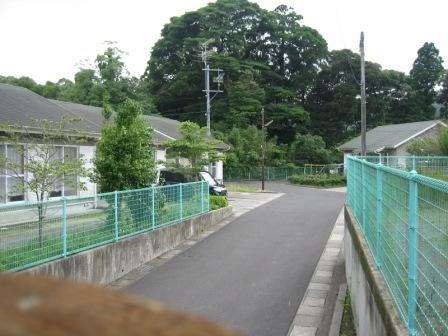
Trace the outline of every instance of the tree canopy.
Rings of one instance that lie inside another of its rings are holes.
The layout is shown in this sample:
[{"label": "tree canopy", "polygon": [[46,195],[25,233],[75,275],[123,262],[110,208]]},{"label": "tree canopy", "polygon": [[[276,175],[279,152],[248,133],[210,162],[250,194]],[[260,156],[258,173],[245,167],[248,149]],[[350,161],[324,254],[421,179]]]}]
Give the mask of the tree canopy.
[{"label": "tree canopy", "polygon": [[[96,106],[108,105],[115,109],[128,98],[139,102],[144,114],[157,113],[176,120],[197,122],[201,126],[205,125],[204,81],[203,64],[200,57],[202,44],[208,40],[209,62],[212,68],[222,68],[225,74],[221,88],[224,92],[212,97],[212,133],[226,141],[233,141],[232,137],[251,136],[261,127],[261,108],[265,108],[267,120],[274,120],[267,132],[281,159],[272,160],[278,164],[291,159],[292,144],[300,142],[334,151],[338,145],[359,134],[360,130],[360,55],[348,49],[329,51],[325,40],[318,31],[303,24],[301,15],[288,6],[281,5],[273,10],[266,10],[247,0],[218,0],[201,8],[171,19],[162,29],[160,38],[153,47],[145,70],[140,79],[129,76],[123,60],[125,53],[113,44],[108,45],[105,51],[96,57],[94,65],[80,68],[73,81],[66,79],[39,85],[30,78],[0,77],[0,81],[26,87],[46,97]],[[448,115],[448,76],[437,48],[432,42],[425,42],[417,52],[410,74],[384,68],[375,62],[366,63],[367,129],[381,125],[426,120]],[[235,159],[228,159],[228,164],[248,164],[247,152],[235,149],[228,154]]]}]

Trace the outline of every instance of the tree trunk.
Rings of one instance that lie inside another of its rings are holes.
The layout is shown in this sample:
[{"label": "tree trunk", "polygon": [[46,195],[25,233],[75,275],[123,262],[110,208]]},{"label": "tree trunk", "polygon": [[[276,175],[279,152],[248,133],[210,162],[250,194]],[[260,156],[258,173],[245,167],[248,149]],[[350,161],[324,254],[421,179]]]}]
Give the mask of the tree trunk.
[{"label": "tree trunk", "polygon": [[40,202],[39,201],[37,208],[38,206],[38,227],[39,243],[39,247],[42,248],[43,244],[43,229],[44,211],[44,205]]}]

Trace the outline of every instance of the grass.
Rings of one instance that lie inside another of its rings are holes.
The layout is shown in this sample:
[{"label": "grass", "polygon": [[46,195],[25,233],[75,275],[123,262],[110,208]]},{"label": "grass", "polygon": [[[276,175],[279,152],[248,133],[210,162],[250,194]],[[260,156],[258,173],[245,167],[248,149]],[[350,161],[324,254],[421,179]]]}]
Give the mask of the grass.
[{"label": "grass", "polygon": [[324,174],[320,175],[293,175],[288,178],[289,182],[293,184],[305,185],[310,186],[328,187],[332,187],[345,186],[346,184],[346,177],[339,175],[327,175]]},{"label": "grass", "polygon": [[342,318],[340,332],[339,336],[356,336],[356,331],[354,323],[353,314],[351,306],[351,298],[349,292],[347,292],[344,303],[344,310]]},{"label": "grass", "polygon": [[[2,241],[0,253],[0,271],[23,268],[45,261],[62,257],[63,251],[61,225],[61,218],[57,217],[44,223],[41,242],[39,242],[37,221],[29,222],[0,231],[0,241]],[[67,254],[72,254],[114,241],[115,237],[114,212],[110,209],[91,213],[78,213],[67,218]],[[151,217],[151,210],[144,205],[137,207],[124,201],[118,212],[119,226],[119,237],[135,234],[152,228]],[[157,209],[155,215],[155,226],[160,227],[180,219],[180,202],[164,202]],[[206,204],[202,210],[202,200],[200,196],[185,196],[182,209],[183,218],[194,216],[206,211]],[[217,202],[210,199],[211,207]],[[217,203],[223,204],[221,200]]]},{"label": "grass", "polygon": [[260,189],[254,186],[238,184],[234,183],[230,183],[226,186],[229,192],[259,192],[260,190]]}]

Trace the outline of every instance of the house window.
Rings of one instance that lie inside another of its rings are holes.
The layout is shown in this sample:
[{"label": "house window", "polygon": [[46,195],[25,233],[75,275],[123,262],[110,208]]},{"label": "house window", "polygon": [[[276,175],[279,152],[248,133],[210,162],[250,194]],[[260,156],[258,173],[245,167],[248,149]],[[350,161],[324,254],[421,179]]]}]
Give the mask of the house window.
[{"label": "house window", "polygon": [[[67,196],[76,196],[78,192],[77,188],[77,184],[78,176],[74,175],[70,175],[65,177],[64,190],[64,195]],[[76,147],[64,147],[64,162],[71,162],[77,160],[78,156],[77,149]]]},{"label": "house window", "polygon": [[[77,184],[78,176],[76,175],[65,176],[64,181],[61,179],[57,179],[53,184],[53,189],[50,193],[50,197],[71,196],[76,196],[78,193]],[[60,161],[65,163],[76,160],[78,157],[78,147],[62,146],[56,146],[52,155],[52,160]]]},{"label": "house window", "polygon": [[23,187],[24,177],[24,163],[23,146],[10,145],[6,144],[0,144],[0,156],[7,159],[7,161],[13,164],[17,169],[0,169],[0,203],[19,201],[23,201],[25,198]]},{"label": "house window", "polygon": [[[63,186],[62,179],[58,178],[53,181],[52,185],[52,189],[49,196],[52,197],[59,197],[63,196]],[[59,146],[57,146],[53,148],[50,154],[50,161],[53,162],[63,162],[63,147]]]},{"label": "house window", "polygon": [[[7,144],[0,144],[0,157],[6,157],[7,161],[14,164],[18,169],[12,170],[0,169],[0,204],[5,203],[25,200],[25,193],[23,189],[23,184],[25,176],[24,163],[23,146],[17,147],[18,146]],[[76,196],[78,193],[77,184],[78,176],[74,175],[66,178],[66,183],[65,184],[61,178],[54,181],[50,197],[71,196]],[[73,146],[56,146],[51,154],[51,160],[66,162],[76,160],[78,157],[78,148]]]}]

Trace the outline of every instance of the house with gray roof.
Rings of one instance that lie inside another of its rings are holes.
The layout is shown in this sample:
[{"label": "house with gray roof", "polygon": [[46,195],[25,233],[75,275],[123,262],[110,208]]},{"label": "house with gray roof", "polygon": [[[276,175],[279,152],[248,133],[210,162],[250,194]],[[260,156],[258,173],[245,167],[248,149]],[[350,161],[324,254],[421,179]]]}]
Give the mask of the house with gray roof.
[{"label": "house with gray roof", "polygon": [[[439,120],[431,120],[429,121],[424,121],[408,123],[379,126],[371,130],[366,133],[366,149],[367,155],[403,156],[408,156],[407,146],[415,139],[437,137],[442,129],[448,127],[445,123]],[[343,144],[338,149],[344,153],[344,164],[348,155],[361,155],[361,135]]]},{"label": "house with gray roof", "polygon": [[[79,128],[83,135],[91,139],[87,143],[79,144],[62,144],[57,148],[61,153],[60,157],[67,155],[83,156],[86,162],[87,168],[91,168],[96,144],[100,137],[102,128],[108,121],[103,117],[102,108],[74,103],[47,99],[25,88],[6,84],[0,84],[0,125],[16,125],[22,127],[26,127],[28,132],[40,133],[33,120],[40,120],[59,121],[62,117],[75,118],[81,121],[69,127]],[[153,139],[156,150],[155,161],[166,161],[166,149],[163,144],[167,140],[180,139],[178,128],[181,122],[156,115],[145,115],[144,117],[153,129]],[[13,189],[16,177],[9,176],[0,169],[0,204],[15,201],[32,200],[32,196]],[[59,196],[79,196],[96,194],[96,185],[90,181],[85,180],[87,191],[77,190],[61,185],[55,194]],[[4,142],[0,142],[0,154],[19,160],[13,147]],[[222,180],[223,172],[223,164],[221,160],[211,166],[216,180]],[[217,146],[217,150],[226,150],[228,145],[222,144]]]}]

